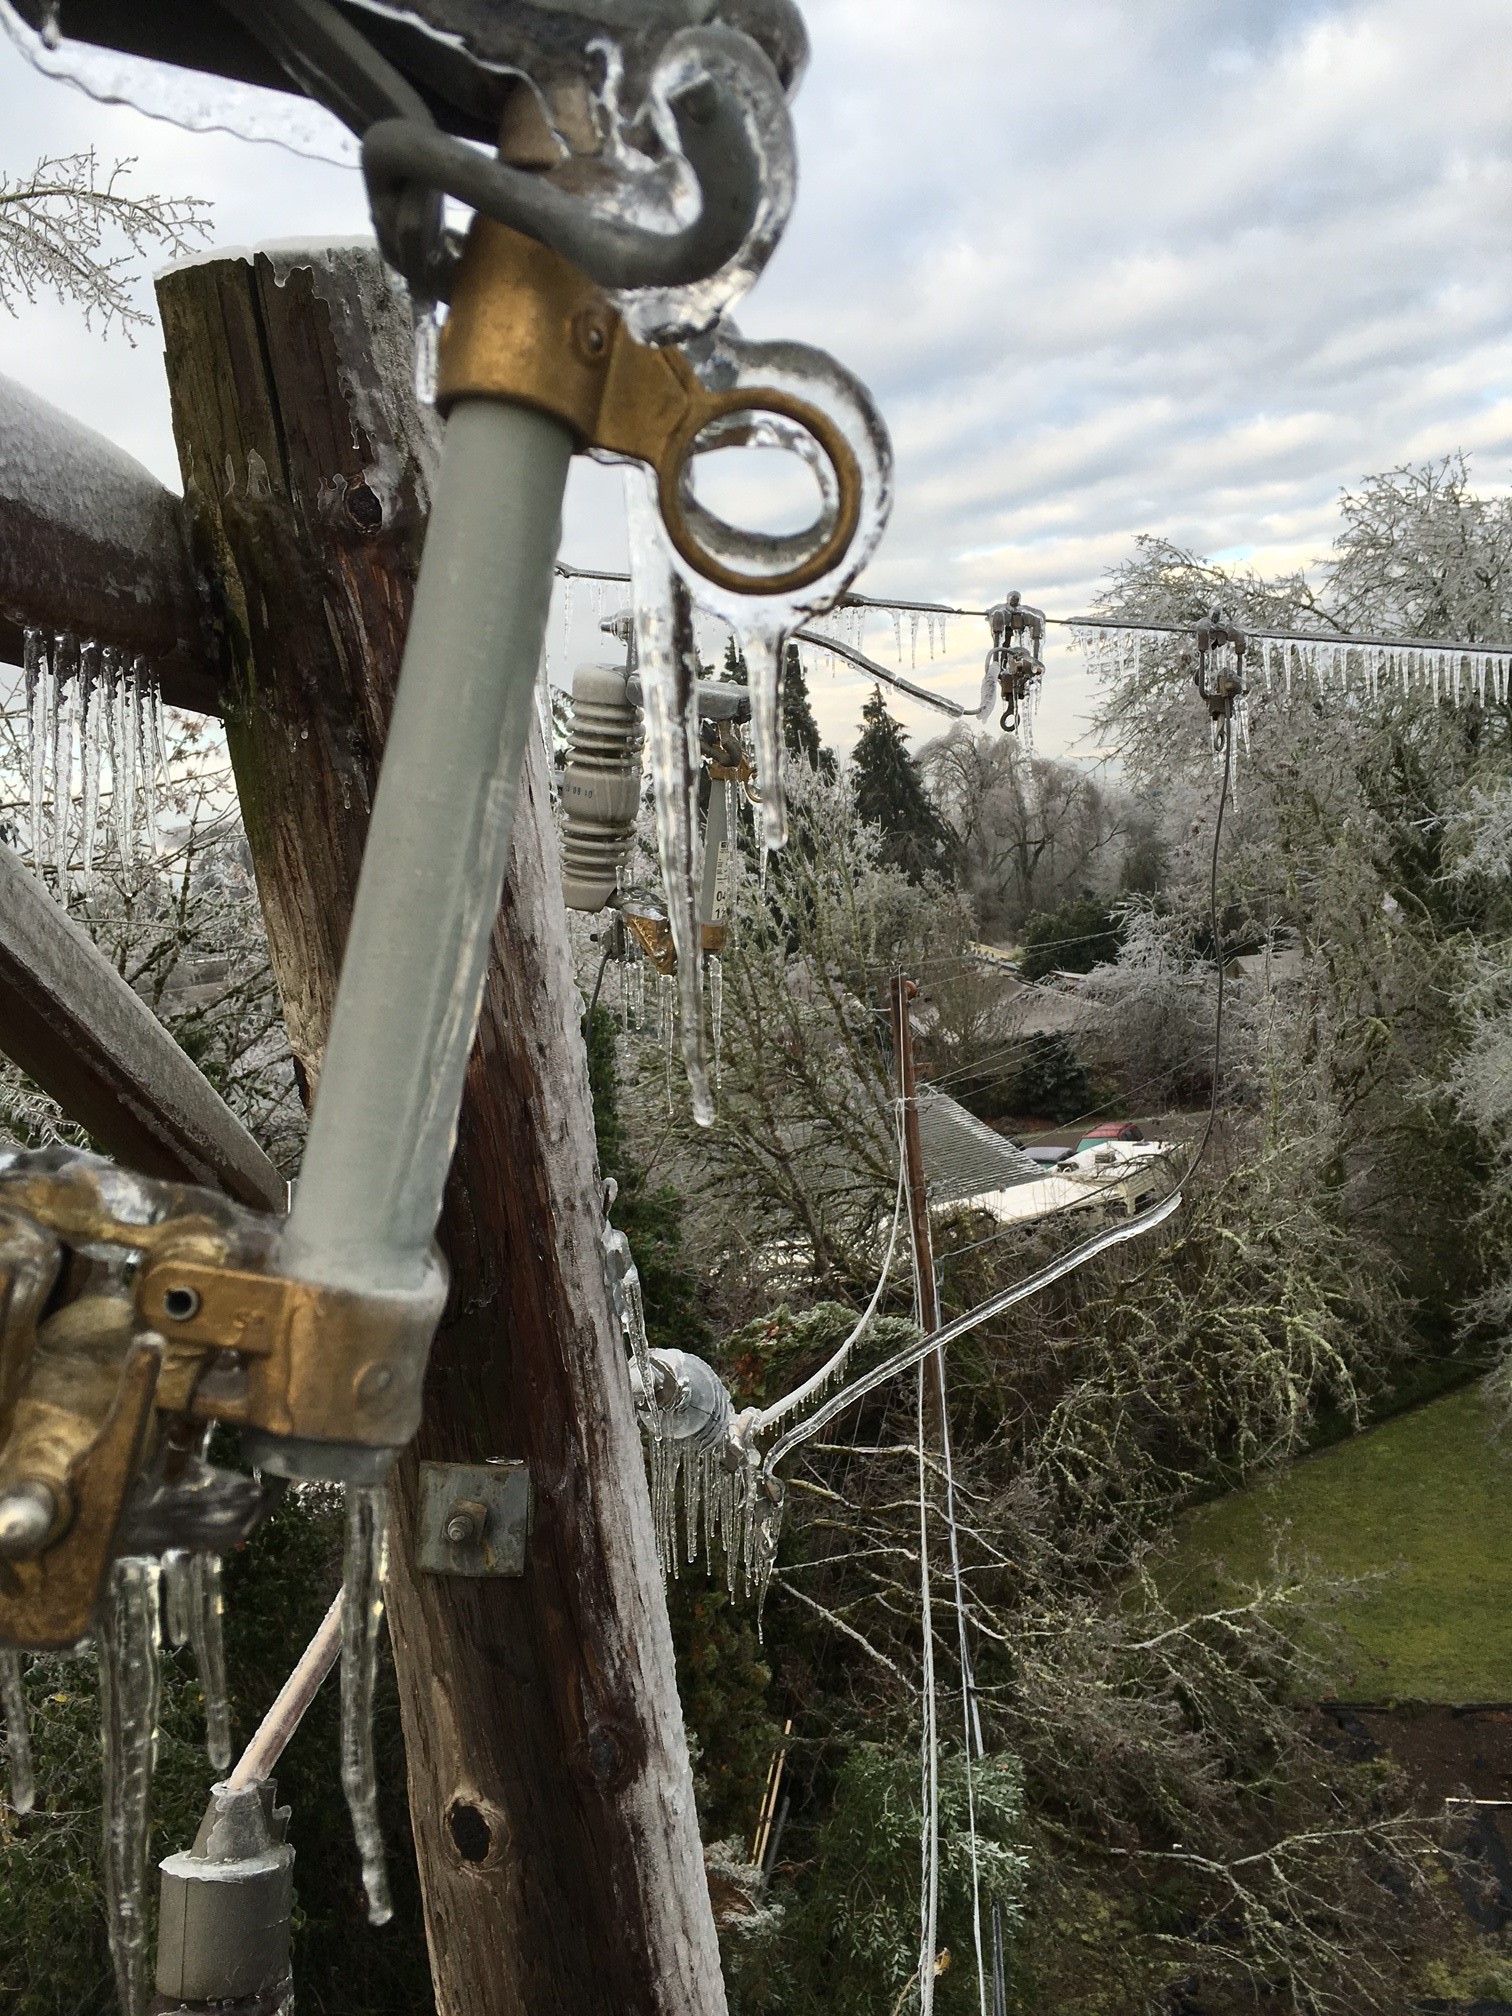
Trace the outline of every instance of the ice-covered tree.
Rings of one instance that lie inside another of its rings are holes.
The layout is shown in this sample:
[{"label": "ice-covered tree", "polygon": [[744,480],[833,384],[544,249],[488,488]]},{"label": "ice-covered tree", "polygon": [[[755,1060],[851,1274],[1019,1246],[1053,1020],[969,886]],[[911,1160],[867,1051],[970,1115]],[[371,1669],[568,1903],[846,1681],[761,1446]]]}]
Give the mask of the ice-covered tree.
[{"label": "ice-covered tree", "polygon": [[81,309],[86,327],[97,323],[104,334],[115,326],[128,335],[151,320],[131,296],[138,262],[149,252],[181,253],[209,234],[210,204],[200,197],[137,193],[129,186],[135,160],[119,158],[106,170],[93,147],[75,154],[43,156],[24,176],[0,172],[0,306],[15,314],[20,302],[34,303],[41,292]]}]

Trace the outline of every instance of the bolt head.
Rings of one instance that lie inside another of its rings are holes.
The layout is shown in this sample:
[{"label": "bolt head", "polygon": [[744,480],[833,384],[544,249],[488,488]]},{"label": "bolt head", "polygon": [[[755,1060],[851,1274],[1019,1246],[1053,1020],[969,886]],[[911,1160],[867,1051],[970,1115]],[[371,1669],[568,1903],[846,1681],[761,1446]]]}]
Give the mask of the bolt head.
[{"label": "bolt head", "polygon": [[610,324],[606,311],[598,306],[588,306],[579,311],[573,322],[573,337],[575,346],[581,357],[590,362],[598,362],[607,354],[610,337]]},{"label": "bolt head", "polygon": [[395,1376],[392,1367],[381,1363],[374,1363],[365,1368],[356,1381],[355,1396],[360,1404],[373,1405],[380,1401],[391,1389]]}]

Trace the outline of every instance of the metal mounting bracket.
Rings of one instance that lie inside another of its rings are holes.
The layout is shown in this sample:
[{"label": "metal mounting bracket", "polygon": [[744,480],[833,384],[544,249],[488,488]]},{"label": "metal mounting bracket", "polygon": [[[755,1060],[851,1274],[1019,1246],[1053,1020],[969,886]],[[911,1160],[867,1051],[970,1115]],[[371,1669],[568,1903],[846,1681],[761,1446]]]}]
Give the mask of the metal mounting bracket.
[{"label": "metal mounting bracket", "polygon": [[533,1508],[528,1466],[520,1460],[493,1459],[481,1465],[422,1462],[416,1536],[418,1569],[424,1573],[478,1578],[523,1576],[525,1553]]}]

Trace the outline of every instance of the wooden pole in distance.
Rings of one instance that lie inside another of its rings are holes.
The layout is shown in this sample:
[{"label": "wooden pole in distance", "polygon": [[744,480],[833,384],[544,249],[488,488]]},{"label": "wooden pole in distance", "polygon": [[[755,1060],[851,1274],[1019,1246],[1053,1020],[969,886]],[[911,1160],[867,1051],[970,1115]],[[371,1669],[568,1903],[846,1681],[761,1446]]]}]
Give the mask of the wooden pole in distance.
[{"label": "wooden pole in distance", "polygon": [[[722,2016],[726,2009],[639,1435],[623,1349],[605,1278],[593,1121],[543,747],[531,738],[440,1234],[451,1272],[450,1302],[431,1356],[421,1431],[392,1481],[389,1610],[433,1975],[439,2016]],[[215,587],[231,659],[224,718],[292,1047],[309,1083],[317,1081],[411,600],[436,457],[437,421],[412,400],[410,307],[369,247],[239,257],[181,267],[158,282],[175,424],[196,556]],[[416,1565],[420,1464],[524,1459],[534,1500],[522,1578],[479,1579],[423,1573]]]},{"label": "wooden pole in distance", "polygon": [[910,1225],[920,1301],[919,1320],[926,1333],[940,1328],[940,1311],[935,1278],[929,1210],[921,1148],[910,1005],[919,992],[916,983],[900,974],[892,981],[891,1002],[895,1062],[899,1095],[903,1106],[904,1145]]}]

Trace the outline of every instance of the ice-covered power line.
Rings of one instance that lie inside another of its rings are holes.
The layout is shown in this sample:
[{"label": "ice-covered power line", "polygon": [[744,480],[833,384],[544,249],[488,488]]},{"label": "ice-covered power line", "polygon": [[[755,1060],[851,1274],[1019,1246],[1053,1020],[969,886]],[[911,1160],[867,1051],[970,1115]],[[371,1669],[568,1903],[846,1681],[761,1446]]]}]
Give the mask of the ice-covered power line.
[{"label": "ice-covered power line", "polygon": [[[1457,652],[1463,656],[1512,659],[1512,644],[1463,639],[1429,638],[1328,629],[1308,630],[1259,625],[1245,633],[1255,642],[1426,653]],[[1143,619],[1098,612],[1058,616],[1044,614],[1046,625],[1082,632],[1139,632],[1162,636],[1196,636],[1203,620]],[[852,592],[841,598],[838,609],[989,620],[990,608],[899,598],[875,597]],[[580,568],[558,560],[555,571],[561,578],[630,584],[628,573]],[[835,641],[827,636],[810,639],[831,649]]]}]

